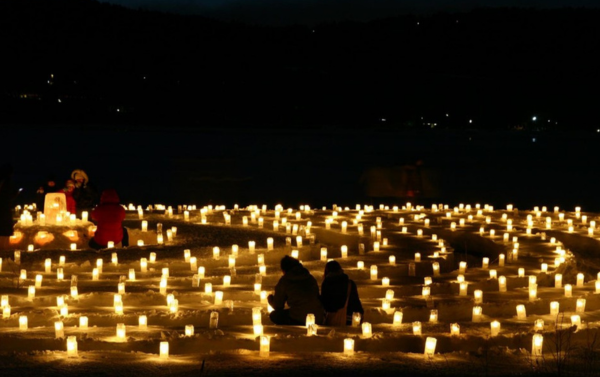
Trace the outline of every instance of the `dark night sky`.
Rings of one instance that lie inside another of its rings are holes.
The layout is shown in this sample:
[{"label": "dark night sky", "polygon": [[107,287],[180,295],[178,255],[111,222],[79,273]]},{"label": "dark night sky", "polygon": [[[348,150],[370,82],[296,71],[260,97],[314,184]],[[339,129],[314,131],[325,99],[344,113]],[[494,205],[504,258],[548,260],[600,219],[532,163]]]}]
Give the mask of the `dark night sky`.
[{"label": "dark night sky", "polygon": [[269,24],[308,23],[347,19],[363,21],[405,13],[418,13],[442,11],[464,11],[479,7],[524,7],[545,8],[568,7],[600,7],[598,0],[110,0],[105,2],[112,3],[134,8],[139,8],[187,14],[198,14],[213,17]]}]

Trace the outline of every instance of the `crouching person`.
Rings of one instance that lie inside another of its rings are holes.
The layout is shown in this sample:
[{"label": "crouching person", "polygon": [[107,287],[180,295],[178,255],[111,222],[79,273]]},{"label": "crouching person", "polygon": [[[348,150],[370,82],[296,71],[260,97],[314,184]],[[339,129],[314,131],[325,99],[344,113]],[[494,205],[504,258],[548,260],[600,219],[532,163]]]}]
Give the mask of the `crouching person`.
[{"label": "crouching person", "polygon": [[114,242],[115,246],[127,247],[129,242],[127,230],[121,225],[125,217],[125,210],[119,203],[120,201],[117,192],[113,189],[107,189],[102,192],[100,204],[93,209],[91,213],[91,217],[96,223],[97,228],[94,236],[89,243],[90,247],[97,250],[102,249],[107,247],[110,241]]},{"label": "crouching person", "polygon": [[[268,296],[268,302],[274,310],[270,314],[270,318],[272,322],[278,325],[304,325],[305,323],[307,314],[314,314],[316,323],[319,324],[323,322],[324,311],[319,296],[319,289],[317,281],[301,263],[296,259],[289,256],[284,256],[281,261],[281,268],[283,275],[275,287],[274,294]],[[289,308],[285,309],[286,303]]]}]

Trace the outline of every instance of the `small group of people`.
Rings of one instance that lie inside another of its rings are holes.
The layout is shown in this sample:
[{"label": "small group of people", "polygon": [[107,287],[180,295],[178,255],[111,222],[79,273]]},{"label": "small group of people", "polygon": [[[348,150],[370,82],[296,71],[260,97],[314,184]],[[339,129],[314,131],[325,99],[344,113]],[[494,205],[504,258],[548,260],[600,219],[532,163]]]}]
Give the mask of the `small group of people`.
[{"label": "small group of people", "polygon": [[94,185],[90,183],[87,173],[81,169],[75,169],[71,174],[71,178],[66,181],[63,189],[57,187],[54,175],[48,176],[45,183],[37,189],[37,206],[43,210],[46,194],[51,193],[64,193],[68,212],[80,215],[84,211],[88,211],[92,220],[96,223],[97,228],[94,236],[89,242],[89,246],[94,249],[99,250],[107,247],[109,242],[124,247],[128,247],[128,232],[122,225],[125,215],[125,210],[120,204],[119,196],[114,189],[108,189],[103,191],[98,205],[98,193]]},{"label": "small group of people", "polygon": [[275,287],[274,294],[268,295],[268,302],[274,310],[270,314],[271,321],[278,325],[304,325],[308,314],[314,314],[316,323],[331,326],[343,326],[351,324],[353,313],[360,313],[362,322],[364,311],[358,293],[357,286],[344,272],[339,262],[333,260],[326,263],[323,281],[320,292],[317,281],[302,264],[299,260],[289,256],[284,256],[281,261],[280,265],[283,275]]},{"label": "small group of people", "polygon": [[97,204],[98,194],[94,185],[89,182],[89,178],[86,172],[81,169],[75,169],[71,174],[70,179],[66,180],[62,188],[56,184],[56,179],[54,175],[49,175],[46,180],[36,191],[36,202],[37,208],[43,211],[46,194],[51,193],[64,193],[66,198],[67,212],[80,214],[84,211],[89,211]]},{"label": "small group of people", "polygon": [[[89,181],[89,177],[83,169],[75,169],[71,174],[71,178],[66,181],[63,189],[57,186],[55,176],[49,175],[46,180],[36,191],[36,203],[38,210],[44,211],[46,195],[50,193],[64,193],[67,212],[81,216],[82,211],[88,211],[92,221],[96,223],[96,232],[89,242],[89,247],[97,250],[106,248],[110,242],[123,247],[129,246],[129,239],[127,229],[121,224],[125,218],[125,209],[121,206],[119,197],[115,189],[108,189],[103,191],[98,204],[97,203],[98,196],[96,188]],[[12,182],[13,170],[11,164],[2,164],[0,168],[0,250],[10,250],[10,238],[14,233],[14,225],[13,210],[15,200],[20,192],[13,187]]]}]

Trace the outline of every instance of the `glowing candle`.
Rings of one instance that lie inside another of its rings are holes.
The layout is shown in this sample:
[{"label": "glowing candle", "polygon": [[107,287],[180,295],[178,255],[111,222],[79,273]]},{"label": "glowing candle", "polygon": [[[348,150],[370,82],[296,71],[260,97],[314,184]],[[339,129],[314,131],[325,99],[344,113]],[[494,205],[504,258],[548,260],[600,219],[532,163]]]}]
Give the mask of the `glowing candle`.
[{"label": "glowing candle", "polygon": [[422,327],[421,326],[421,322],[417,321],[415,321],[412,323],[413,335],[420,336],[421,334]]},{"label": "glowing candle", "polygon": [[51,273],[51,270],[52,262],[50,258],[46,258],[45,261],[45,273]]},{"label": "glowing candle", "polygon": [[487,269],[489,265],[489,258],[485,257],[482,260],[482,267],[483,269]]},{"label": "glowing candle", "polygon": [[557,316],[559,313],[559,302],[555,301],[552,301],[550,304],[550,314],[554,316]]},{"label": "glowing candle", "polygon": [[146,258],[141,258],[140,263],[140,269],[142,273],[146,273],[147,271],[148,266],[148,262]]},{"label": "glowing candle", "polygon": [[532,357],[540,357],[542,356],[543,336],[542,334],[534,334],[532,340]]},{"label": "glowing candle", "polygon": [[249,248],[249,254],[254,254],[255,252],[255,245],[256,245],[255,241],[250,241],[248,242]]},{"label": "glowing candle", "polygon": [[33,300],[35,297],[35,293],[36,291],[35,286],[30,285],[28,288],[28,298],[29,300]]},{"label": "glowing candle", "polygon": [[203,279],[205,276],[205,268],[204,266],[200,266],[199,268],[198,266],[198,274],[201,279]]},{"label": "glowing candle", "polygon": [[94,268],[92,272],[92,280],[94,281],[98,281],[99,279],[99,273],[98,268]]},{"label": "glowing candle", "polygon": [[517,319],[520,320],[525,320],[527,316],[526,313],[526,309],[524,305],[521,304],[516,306],[517,315]]},{"label": "glowing candle", "polygon": [[20,316],[19,319],[19,329],[22,330],[27,330],[28,328],[28,320],[27,316]]},{"label": "glowing candle", "polygon": [[27,278],[27,271],[25,269],[21,269],[20,272],[20,274],[19,279],[22,280],[26,280]]},{"label": "glowing candle", "polygon": [[376,265],[372,265],[370,268],[370,279],[373,280],[377,280],[378,270],[378,269]]},{"label": "glowing candle", "polygon": [[352,315],[352,327],[357,327],[360,325],[362,317],[361,318],[361,313],[357,312],[354,312]]},{"label": "glowing candle", "polygon": [[417,262],[421,262],[421,254],[419,253],[415,253],[414,256],[414,261]]},{"label": "glowing candle", "polygon": [[430,296],[430,288],[429,286],[426,286],[422,287],[422,295],[425,299],[426,298]]},{"label": "glowing candle", "polygon": [[394,255],[390,255],[392,256],[389,256],[389,264],[392,265],[396,265],[396,257]]},{"label": "glowing candle", "polygon": [[321,248],[320,253],[320,260],[323,261],[327,261],[327,248]]},{"label": "glowing candle", "polygon": [[489,270],[489,275],[490,279],[496,279],[497,277],[497,271],[498,270],[493,269]]},{"label": "glowing candle", "polygon": [[546,263],[542,263],[541,266],[541,272],[543,273],[547,273],[548,271],[548,264]]},{"label": "glowing candle", "polygon": [[37,288],[41,288],[42,284],[43,276],[39,274],[38,273],[35,277],[35,287]]},{"label": "glowing candle", "polygon": [[467,266],[467,262],[463,261],[462,260],[459,264],[459,273],[463,274],[466,273]]},{"label": "glowing candle", "polygon": [[76,286],[72,286],[70,287],[70,291],[71,297],[75,300],[79,299],[78,298],[78,287]]},{"label": "glowing candle", "polygon": [[478,306],[474,306],[472,310],[472,322],[481,322],[482,318],[482,307]]},{"label": "glowing candle", "polygon": [[564,287],[564,296],[567,297],[572,297],[572,286],[570,284],[566,284]]},{"label": "glowing candle", "polygon": [[[401,310],[397,310],[394,312],[393,319],[393,326],[400,326],[402,323],[403,317],[403,313]],[[360,323],[360,320],[359,321]]]},{"label": "glowing candle", "polygon": [[494,337],[498,335],[500,331],[501,325],[497,320],[495,320],[490,323],[491,336]]},{"label": "glowing candle", "polygon": [[185,328],[185,336],[190,337],[194,335],[194,325],[186,325]]},{"label": "glowing candle", "polygon": [[263,336],[260,336],[260,348],[259,355],[262,357],[267,357],[269,356],[270,348],[270,337],[265,335],[261,335]]},{"label": "glowing candle", "polygon": [[459,296],[467,296],[468,283],[464,282],[461,282],[459,286],[460,288],[459,292]]},{"label": "glowing candle", "polygon": [[133,281],[135,281],[136,280],[136,276],[135,271],[134,269],[129,269],[128,278],[128,280]]},{"label": "glowing candle", "polygon": [[583,273],[578,273],[577,276],[577,281],[576,286],[579,287],[583,287],[584,285],[584,279],[585,277]]},{"label": "glowing candle", "polygon": [[534,284],[529,286],[529,301],[535,301],[537,298],[537,284]]},{"label": "glowing candle", "polygon": [[595,285],[595,292],[596,294],[600,294],[600,280],[596,280]]},{"label": "glowing candle", "polygon": [[388,277],[384,277],[382,280],[382,286],[387,287],[390,285],[390,279]]},{"label": "glowing candle", "polygon": [[498,263],[500,267],[503,267],[505,264],[505,255],[503,254],[499,254],[499,263]]},{"label": "glowing candle", "polygon": [[161,341],[160,343],[159,354],[159,358],[164,360],[169,358],[169,342],[165,341]]},{"label": "glowing candle", "polygon": [[507,290],[507,286],[506,277],[504,276],[500,276],[498,280],[499,288],[499,292],[506,292]]},{"label": "glowing candle", "polygon": [[3,319],[6,319],[10,317],[11,315],[11,309],[10,305],[5,305],[7,306],[3,306]]},{"label": "glowing candle", "polygon": [[460,274],[458,275],[457,276],[457,281],[458,283],[462,283],[465,282],[465,278],[464,275]]},{"label": "glowing candle", "polygon": [[530,275],[528,279],[529,283],[529,287],[531,287],[535,285],[536,285],[537,281],[537,280],[536,276],[532,275]]},{"label": "glowing candle", "polygon": [[147,316],[145,315],[140,315],[138,318],[138,325],[139,329],[144,330],[148,329],[147,328]]},{"label": "glowing candle", "polygon": [[345,338],[344,341],[344,352],[343,350],[344,355],[348,356],[352,356],[354,353],[354,339],[349,338]]},{"label": "glowing candle", "polygon": [[424,354],[427,357],[432,357],[434,356],[437,342],[437,339],[432,337],[428,337],[426,338]]},{"label": "glowing candle", "polygon": [[212,295],[212,284],[210,283],[205,283],[205,294],[210,295]]},{"label": "glowing candle", "polygon": [[357,264],[357,269],[361,270],[364,269],[364,261],[358,261]]},{"label": "glowing candle", "polygon": [[214,304],[217,305],[222,305],[223,299],[223,291],[215,291]]},{"label": "glowing candle", "polygon": [[585,312],[586,300],[587,299],[582,298],[578,298],[576,304],[576,313],[580,313],[580,314]]},{"label": "glowing candle", "polygon": [[67,357],[77,357],[78,355],[78,348],[76,336],[69,336],[67,339]]},{"label": "glowing candle", "polygon": [[483,302],[483,294],[482,290],[475,290],[474,293],[474,302],[477,304],[479,304]]},{"label": "glowing candle", "polygon": [[60,281],[64,280],[64,276],[63,269],[61,268],[57,268],[57,280]]},{"label": "glowing candle", "polygon": [[457,323],[452,323],[450,327],[450,330],[451,336],[456,336],[460,335],[460,325]]},{"label": "glowing candle", "polygon": [[438,310],[434,309],[433,308],[430,312],[429,321],[431,323],[437,323],[438,321]]},{"label": "glowing candle", "polygon": [[86,316],[81,316],[79,319],[79,328],[82,329],[87,329],[88,327],[88,317]]},{"label": "glowing candle", "polygon": [[341,248],[341,257],[342,259],[346,259],[348,256],[348,247],[346,245],[342,245]]},{"label": "glowing candle", "polygon": [[523,268],[519,268],[518,271],[518,277],[521,278],[525,277],[525,269]]},{"label": "glowing candle", "polygon": [[432,263],[433,275],[436,276],[440,276],[440,266],[438,262],[434,262]]}]

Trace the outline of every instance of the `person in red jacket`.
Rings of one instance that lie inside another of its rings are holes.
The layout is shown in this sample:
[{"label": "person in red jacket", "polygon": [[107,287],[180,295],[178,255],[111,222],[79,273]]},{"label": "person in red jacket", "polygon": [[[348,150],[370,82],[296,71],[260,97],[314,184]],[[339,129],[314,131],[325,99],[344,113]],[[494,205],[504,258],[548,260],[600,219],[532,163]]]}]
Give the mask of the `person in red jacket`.
[{"label": "person in red jacket", "polygon": [[66,196],[66,200],[67,210],[70,214],[76,214],[76,202],[74,198],[73,197],[73,193],[75,186],[75,182],[72,180],[67,180],[65,186],[66,187],[62,190]]},{"label": "person in red jacket", "polygon": [[92,210],[91,217],[97,224],[97,228],[94,236],[89,243],[90,247],[97,250],[105,248],[111,240],[115,245],[122,243],[123,248],[128,246],[128,237],[127,230],[121,225],[125,217],[125,209],[119,203],[120,201],[117,192],[113,189],[107,189],[102,192],[100,203],[97,207]]}]

